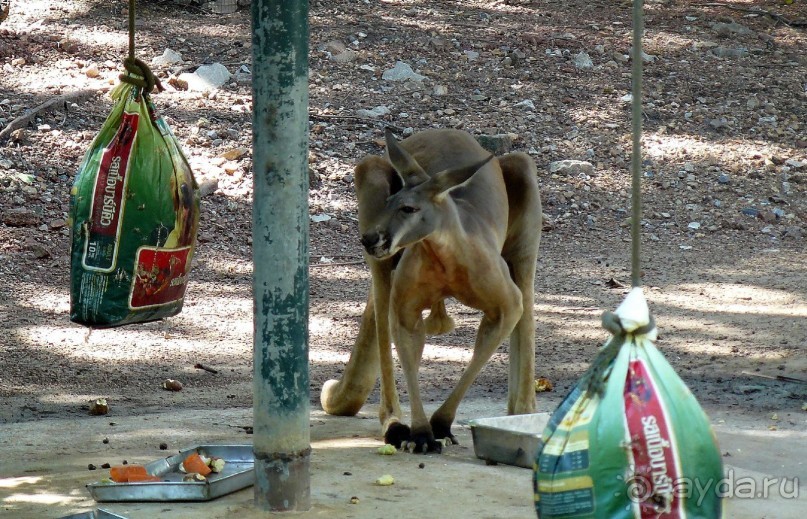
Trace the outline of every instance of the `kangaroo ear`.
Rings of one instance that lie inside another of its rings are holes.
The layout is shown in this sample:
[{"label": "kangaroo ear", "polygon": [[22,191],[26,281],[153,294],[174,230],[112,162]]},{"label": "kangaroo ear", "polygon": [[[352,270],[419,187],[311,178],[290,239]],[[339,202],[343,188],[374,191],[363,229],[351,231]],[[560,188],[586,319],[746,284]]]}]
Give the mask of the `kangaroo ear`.
[{"label": "kangaroo ear", "polygon": [[429,177],[422,168],[410,154],[404,149],[400,145],[394,136],[391,129],[388,126],[385,130],[385,139],[389,158],[392,166],[400,176],[404,183],[405,187],[413,187],[427,181]]},{"label": "kangaroo ear", "polygon": [[441,198],[445,196],[447,192],[469,180],[473,175],[494,158],[492,154],[482,160],[459,168],[444,170],[439,172],[432,177],[429,182],[428,188],[430,195],[437,198]]}]

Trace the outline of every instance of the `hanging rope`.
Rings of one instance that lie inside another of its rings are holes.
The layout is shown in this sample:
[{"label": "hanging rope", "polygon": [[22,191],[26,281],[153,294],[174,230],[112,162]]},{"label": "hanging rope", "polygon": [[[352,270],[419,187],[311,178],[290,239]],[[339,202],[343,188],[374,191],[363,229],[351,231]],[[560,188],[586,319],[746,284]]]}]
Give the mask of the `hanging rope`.
[{"label": "hanging rope", "polygon": [[[641,212],[641,173],[642,95],[642,81],[643,67],[642,54],[643,18],[643,0],[633,0],[632,97],[632,159],[631,163],[632,183],[631,200],[632,206],[631,229],[631,279],[633,287],[641,287],[640,246]],[[611,312],[605,312],[602,317],[602,326],[613,335],[606,345],[601,348],[582,380],[581,387],[585,388],[588,395],[602,396],[605,386],[606,373],[624,344],[629,338],[650,333],[655,327],[655,323],[651,315],[648,324],[630,332],[626,332],[618,316]]]},{"label": "hanging rope", "polygon": [[141,88],[144,93],[151,93],[156,86],[159,91],[165,90],[159,79],[155,76],[146,63],[135,57],[135,0],[129,0],[128,21],[129,43],[129,49],[128,56],[123,63],[125,69],[128,73],[119,75],[120,80],[127,83]]},{"label": "hanging rope", "polygon": [[632,223],[631,227],[632,249],[631,259],[632,269],[632,287],[641,287],[640,252],[641,198],[641,144],[642,122],[642,81],[643,67],[642,46],[643,24],[643,0],[633,0],[633,14],[632,91],[632,169]]}]

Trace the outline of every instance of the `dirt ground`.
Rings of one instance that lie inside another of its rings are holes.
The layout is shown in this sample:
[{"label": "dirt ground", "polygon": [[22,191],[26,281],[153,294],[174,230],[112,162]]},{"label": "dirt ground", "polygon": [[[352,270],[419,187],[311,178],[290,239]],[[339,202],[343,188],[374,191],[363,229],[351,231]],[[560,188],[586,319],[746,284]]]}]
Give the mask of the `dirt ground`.
[{"label": "dirt ground", "polygon": [[[538,164],[546,220],[536,284],[537,374],[553,381],[557,391],[538,395],[539,411],[551,411],[584,370],[607,334],[599,326],[600,313],[617,307],[629,283],[629,166],[630,4],[601,1],[311,1],[310,90],[310,204],[311,224],[310,396],[315,409],[324,380],[339,377],[356,334],[369,280],[358,242],[351,169],[364,155],[384,153],[379,141],[387,124],[406,134],[433,127],[455,127],[480,135],[512,134],[509,149],[528,152]],[[807,256],[803,234],[807,233],[807,5],[769,0],[716,3],[667,0],[646,3],[643,270],[646,293],[661,333],[658,345],[713,418],[747,430],[803,432],[807,419],[807,385],[781,378],[807,379]],[[215,192],[203,198],[199,242],[183,313],[163,321],[112,329],[89,329],[69,322],[69,194],[80,160],[112,106],[107,96],[89,93],[45,110],[0,145],[0,405],[0,424],[24,424],[33,429],[51,420],[88,421],[88,401],[104,396],[110,403],[109,421],[171,410],[250,409],[252,367],[251,154],[232,160],[223,155],[251,145],[250,30],[248,9],[224,17],[163,2],[139,2],[137,55],[148,62],[169,48],[182,54],[182,64],[153,67],[163,81],[205,63],[222,62],[234,76],[225,86],[210,93],[169,89],[153,99],[180,141],[199,179],[219,183]],[[26,111],[56,97],[90,89],[101,94],[115,84],[127,46],[125,5],[121,2],[12,0],[10,15],[0,26],[0,131]],[[456,304],[448,305],[458,329],[428,342],[421,377],[425,400],[438,403],[447,395],[468,359],[479,314]],[[506,401],[507,346],[501,347],[467,396]],[[427,79],[395,82],[381,78],[400,59]],[[550,163],[568,158],[589,161],[594,171],[550,172]],[[186,387],[176,394],[161,389],[165,378],[179,379]],[[192,368],[197,362],[216,368],[216,375]],[[380,107],[389,113],[375,117],[362,111]]]}]

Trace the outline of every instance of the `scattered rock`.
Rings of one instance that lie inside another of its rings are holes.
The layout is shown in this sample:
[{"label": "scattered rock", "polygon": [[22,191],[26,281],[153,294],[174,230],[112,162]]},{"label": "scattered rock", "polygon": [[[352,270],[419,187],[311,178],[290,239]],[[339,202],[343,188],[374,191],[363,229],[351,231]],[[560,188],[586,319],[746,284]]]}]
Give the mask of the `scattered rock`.
[{"label": "scattered rock", "polygon": [[208,196],[212,194],[218,189],[219,185],[219,180],[216,178],[205,178],[203,179],[199,179],[198,183],[199,187],[199,193],[200,197],[204,197]]},{"label": "scattered rock", "polygon": [[450,43],[445,39],[441,37],[433,37],[428,40],[428,45],[437,49],[444,49],[449,47]]},{"label": "scattered rock", "polygon": [[234,2],[231,0],[210,0],[202,4],[204,8],[216,14],[230,14],[235,13],[238,9],[240,2]]},{"label": "scattered rock", "polygon": [[750,54],[747,48],[741,47],[735,48],[731,48],[721,46],[714,48],[710,51],[714,56],[721,58],[730,58],[732,59],[748,57]]},{"label": "scattered rock", "polygon": [[776,127],[778,124],[778,120],[776,116],[775,115],[773,116],[763,116],[759,117],[758,122],[758,124],[765,126],[769,126]]},{"label": "scattered rock", "polygon": [[72,54],[78,52],[78,47],[77,43],[68,39],[62,39],[56,43],[56,48],[64,52]]},{"label": "scattered rock", "polygon": [[227,160],[239,160],[251,151],[247,148],[243,147],[239,147],[226,151],[219,156]]},{"label": "scattered rock", "polygon": [[339,63],[346,63],[354,61],[357,57],[358,53],[349,48],[343,43],[337,40],[333,40],[325,44],[321,49],[324,52],[328,55],[329,60]]},{"label": "scattered rock", "polygon": [[581,52],[575,56],[574,61],[574,66],[579,69],[584,70],[591,69],[594,65],[592,60],[588,53],[584,52]]},{"label": "scattered rock", "polygon": [[787,227],[784,231],[782,235],[783,239],[788,239],[792,240],[799,241],[803,239],[803,231],[801,227],[797,226],[790,226],[792,227]]},{"label": "scattered rock", "polygon": [[738,394],[748,395],[764,391],[766,386],[758,385],[739,385],[737,388]]},{"label": "scattered rock", "polygon": [[426,76],[415,73],[411,66],[402,61],[398,61],[393,68],[384,71],[382,75],[382,79],[389,81],[401,82],[409,80],[419,82],[428,78]]},{"label": "scattered rock", "polygon": [[44,246],[31,238],[27,238],[24,244],[26,249],[32,252],[33,256],[38,259],[44,259],[50,257],[51,255],[50,251]]},{"label": "scattered rock", "polygon": [[721,223],[723,228],[729,230],[744,231],[748,229],[748,225],[741,221],[733,219],[729,219]]},{"label": "scattered rock", "polygon": [[89,64],[84,70],[84,74],[88,77],[91,78],[95,78],[99,76],[100,72],[98,66],[94,63]]},{"label": "scattered rock", "polygon": [[526,109],[530,111],[535,111],[535,106],[532,100],[528,99],[527,99],[515,104],[514,107],[518,108],[522,108]]},{"label": "scattered rock", "polygon": [[[657,57],[658,56],[648,54],[643,50],[641,54],[642,56],[642,62],[645,63],[652,63],[656,61]],[[634,52],[633,48],[632,46],[629,50],[628,55],[628,60],[632,59]]]},{"label": "scattered rock", "polygon": [[311,215],[310,218],[312,222],[318,223],[322,222],[326,222],[332,219],[332,217],[331,216],[324,213],[320,213],[320,214]]},{"label": "scattered rock", "polygon": [[514,141],[518,136],[515,134],[509,133],[507,134],[485,135],[480,135],[476,136],[477,142],[485,149],[495,155],[502,155],[510,152],[512,149]]},{"label": "scattered rock", "polygon": [[2,215],[2,222],[6,225],[13,227],[27,227],[39,224],[41,217],[32,210],[25,208],[14,208],[3,211]]},{"label": "scattered rock", "polygon": [[28,135],[28,131],[23,128],[19,128],[11,132],[10,136],[10,140],[15,143],[21,143],[25,141]]},{"label": "scattered rock", "polygon": [[550,173],[570,176],[573,175],[577,175],[581,174],[590,175],[594,173],[594,167],[592,163],[585,161],[568,159],[550,163],[549,168]]},{"label": "scattered rock", "polygon": [[794,174],[790,176],[788,181],[789,183],[803,185],[807,184],[807,173],[797,173],[799,174]]},{"label": "scattered rock", "polygon": [[166,48],[161,56],[154,57],[151,61],[152,65],[157,66],[168,66],[180,63],[183,61],[182,55],[179,53],[169,48]]},{"label": "scattered rock", "polygon": [[234,161],[227,161],[221,166],[224,171],[227,175],[234,176],[240,171],[240,167],[238,163]]},{"label": "scattered rock", "polygon": [[382,105],[381,106],[377,106],[371,109],[360,109],[356,110],[356,115],[360,117],[373,118],[377,118],[391,113],[390,109],[386,106]]},{"label": "scattered rock", "polygon": [[229,81],[232,76],[225,66],[220,63],[215,63],[208,65],[202,65],[194,73],[182,73],[178,79],[187,83],[187,89],[193,91],[205,91],[218,89]]},{"label": "scattered rock", "polygon": [[777,222],[778,218],[776,214],[772,211],[764,210],[766,211],[758,211],[757,217],[767,224],[772,224]]},{"label": "scattered rock", "polygon": [[720,22],[712,24],[711,29],[719,36],[726,37],[740,35],[752,35],[755,33],[750,29],[740,24],[733,22],[729,23]]},{"label": "scattered rock", "polygon": [[625,64],[629,62],[629,56],[621,52],[616,52],[612,53],[612,59],[619,64]]}]

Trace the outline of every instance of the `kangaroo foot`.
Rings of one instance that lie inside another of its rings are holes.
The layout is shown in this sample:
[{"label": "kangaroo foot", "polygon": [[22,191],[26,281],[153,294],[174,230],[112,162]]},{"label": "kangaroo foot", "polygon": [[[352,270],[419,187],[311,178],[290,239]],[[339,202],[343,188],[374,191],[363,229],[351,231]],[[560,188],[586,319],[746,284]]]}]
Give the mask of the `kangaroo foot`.
[{"label": "kangaroo foot", "polygon": [[402,445],[410,440],[411,434],[410,427],[397,421],[389,424],[385,433],[384,434],[384,440],[386,444],[392,445],[397,449],[401,449]]},{"label": "kangaroo foot", "polygon": [[435,438],[434,434],[430,431],[423,431],[412,433],[411,437],[408,442],[404,445],[404,449],[408,450],[411,452],[420,454],[435,453],[439,454],[442,452],[443,442]]},{"label": "kangaroo foot", "polygon": [[455,436],[451,432],[451,422],[447,423],[435,417],[431,417],[430,424],[435,438],[439,440],[444,440],[445,445],[458,445],[459,443]]}]

